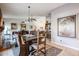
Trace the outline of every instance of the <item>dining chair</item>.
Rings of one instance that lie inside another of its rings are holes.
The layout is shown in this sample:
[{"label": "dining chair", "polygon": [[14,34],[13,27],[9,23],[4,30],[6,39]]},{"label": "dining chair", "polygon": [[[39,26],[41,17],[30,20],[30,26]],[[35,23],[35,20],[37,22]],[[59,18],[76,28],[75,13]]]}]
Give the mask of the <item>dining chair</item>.
[{"label": "dining chair", "polygon": [[[31,47],[33,47],[34,51],[31,52],[31,55],[38,55],[37,56],[41,53],[43,53],[45,57],[46,55],[46,31],[37,31],[37,43],[32,44]],[[35,54],[35,53],[36,53],[37,54]]]},{"label": "dining chair", "polygon": [[19,37],[19,41],[20,51],[19,55],[22,56],[26,56],[26,48],[24,47],[26,47],[24,42],[23,39],[22,35],[19,34],[18,37]]},{"label": "dining chair", "polygon": [[19,36],[19,40],[20,44],[19,42],[20,46],[20,56],[28,56],[31,50],[32,49],[29,49],[33,47],[29,47],[31,43],[30,40],[28,43],[26,40],[26,36],[20,35]]}]

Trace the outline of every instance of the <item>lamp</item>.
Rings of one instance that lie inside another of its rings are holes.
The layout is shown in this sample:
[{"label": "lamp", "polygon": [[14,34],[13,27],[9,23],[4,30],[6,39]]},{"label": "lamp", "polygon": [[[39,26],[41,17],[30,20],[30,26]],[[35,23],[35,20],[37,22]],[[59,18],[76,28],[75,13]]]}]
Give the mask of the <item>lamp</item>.
[{"label": "lamp", "polygon": [[36,19],[35,19],[31,16],[30,9],[30,4],[28,7],[28,17],[27,18],[28,22],[36,21]]}]

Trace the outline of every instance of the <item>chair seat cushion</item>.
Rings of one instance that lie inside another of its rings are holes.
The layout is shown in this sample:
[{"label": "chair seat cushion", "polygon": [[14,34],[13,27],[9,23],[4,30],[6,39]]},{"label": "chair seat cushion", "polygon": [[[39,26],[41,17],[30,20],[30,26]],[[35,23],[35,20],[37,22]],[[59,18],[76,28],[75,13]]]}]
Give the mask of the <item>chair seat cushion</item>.
[{"label": "chair seat cushion", "polygon": [[[33,47],[35,49],[37,49],[38,46],[37,43],[35,43],[30,46]],[[39,49],[44,48],[44,44],[40,44],[39,47]]]}]

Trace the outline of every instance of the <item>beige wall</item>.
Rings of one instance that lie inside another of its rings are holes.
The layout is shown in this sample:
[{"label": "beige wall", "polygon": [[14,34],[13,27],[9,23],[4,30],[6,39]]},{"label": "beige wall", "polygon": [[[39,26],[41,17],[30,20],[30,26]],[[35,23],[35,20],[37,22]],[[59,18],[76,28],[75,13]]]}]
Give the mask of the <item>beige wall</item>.
[{"label": "beige wall", "polygon": [[[12,31],[19,31],[21,28],[20,24],[22,24],[20,23],[26,19],[24,18],[4,18],[5,26],[6,27],[7,27]],[[41,27],[45,27],[43,26],[45,23],[46,17],[44,16],[38,16],[37,18],[36,16],[36,21],[30,23],[26,23],[26,30],[34,30],[35,27],[32,28],[34,29],[30,29],[30,26],[29,25],[37,26],[37,28]],[[17,23],[18,28],[16,29],[18,30],[11,30],[11,23]]]},{"label": "beige wall", "polygon": [[[5,26],[6,28],[7,26],[10,31],[10,33],[13,31],[19,31],[21,27],[20,26],[21,23],[24,19],[25,21],[25,18],[21,19],[23,18],[18,19],[20,18],[4,18]],[[38,16],[40,17],[36,17],[37,22],[36,20],[37,23],[34,22],[29,24],[30,23],[26,23],[26,30],[32,30],[34,29],[29,29],[29,25],[36,25],[34,26],[38,25],[37,28],[44,27],[43,25],[44,25],[46,18],[45,16]],[[11,30],[11,23],[17,23],[18,29],[16,30]],[[0,41],[0,47],[2,44],[2,40],[1,38]],[[5,30],[4,29],[3,34],[5,34]],[[1,37],[2,33],[0,36],[0,39],[2,36]]]},{"label": "beige wall", "polygon": [[[58,44],[69,47],[74,49],[79,50],[79,4],[65,4],[65,5],[58,8],[52,11],[51,24],[51,31],[52,31],[51,33],[52,35],[51,34],[52,42],[54,42]],[[72,38],[64,37],[57,36],[57,18],[68,16],[70,16],[71,15],[76,15],[76,38]]]}]

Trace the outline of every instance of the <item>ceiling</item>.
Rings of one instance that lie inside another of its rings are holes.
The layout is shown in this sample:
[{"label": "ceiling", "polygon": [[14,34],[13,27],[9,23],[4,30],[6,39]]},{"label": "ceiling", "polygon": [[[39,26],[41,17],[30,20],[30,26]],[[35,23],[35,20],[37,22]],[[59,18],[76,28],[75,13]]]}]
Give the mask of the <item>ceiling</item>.
[{"label": "ceiling", "polygon": [[45,16],[49,13],[51,12],[49,11],[53,11],[52,10],[65,4],[66,3],[0,3],[0,7],[2,10],[3,16],[4,18],[9,17],[7,18],[16,17],[26,17],[28,14],[28,5],[32,6],[31,7],[30,10],[31,8],[30,12],[31,10],[31,15],[34,16]]}]

